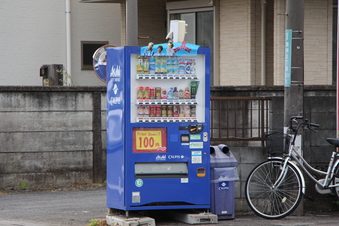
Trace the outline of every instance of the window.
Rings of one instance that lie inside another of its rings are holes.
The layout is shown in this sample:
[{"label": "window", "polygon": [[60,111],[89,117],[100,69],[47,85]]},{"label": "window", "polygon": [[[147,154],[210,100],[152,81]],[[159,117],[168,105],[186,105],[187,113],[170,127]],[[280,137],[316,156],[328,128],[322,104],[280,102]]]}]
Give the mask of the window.
[{"label": "window", "polygon": [[185,36],[185,41],[195,44],[199,45],[202,47],[210,47],[211,55],[211,74],[210,76],[211,80],[211,84],[213,84],[214,70],[213,66],[214,58],[213,59],[214,53],[214,34],[213,17],[214,15],[212,10],[204,11],[202,10],[197,12],[177,13],[174,12],[170,14],[170,20],[184,20],[188,26],[187,27],[187,32]]},{"label": "window", "polygon": [[108,44],[108,41],[81,41],[81,70],[93,70],[93,55],[96,50],[100,47],[104,45]]}]

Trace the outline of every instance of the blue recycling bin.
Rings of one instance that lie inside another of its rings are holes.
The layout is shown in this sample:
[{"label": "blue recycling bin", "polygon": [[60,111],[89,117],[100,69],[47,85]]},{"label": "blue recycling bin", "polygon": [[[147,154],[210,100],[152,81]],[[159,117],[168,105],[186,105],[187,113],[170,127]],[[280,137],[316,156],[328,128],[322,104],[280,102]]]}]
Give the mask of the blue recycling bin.
[{"label": "blue recycling bin", "polygon": [[239,179],[237,171],[238,162],[237,161],[233,154],[226,145],[221,144],[217,146],[211,146],[210,149],[211,153],[210,154],[211,180],[211,213],[216,214],[219,220],[234,219],[235,217],[235,194],[234,181]]}]

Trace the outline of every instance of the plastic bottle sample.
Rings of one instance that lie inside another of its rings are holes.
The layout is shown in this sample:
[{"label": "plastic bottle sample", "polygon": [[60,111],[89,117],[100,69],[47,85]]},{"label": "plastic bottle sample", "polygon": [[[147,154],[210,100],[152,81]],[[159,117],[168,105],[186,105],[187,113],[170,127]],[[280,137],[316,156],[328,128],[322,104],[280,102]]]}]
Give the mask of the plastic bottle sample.
[{"label": "plastic bottle sample", "polygon": [[183,89],[180,89],[179,92],[179,99],[184,99],[185,98],[184,95],[185,97]]},{"label": "plastic bottle sample", "polygon": [[179,98],[179,93],[176,86],[175,88],[174,86],[173,94],[173,98],[174,100],[178,100]]},{"label": "plastic bottle sample", "polygon": [[169,100],[173,100],[173,88],[172,87],[168,90],[167,95],[167,99]]},{"label": "plastic bottle sample", "polygon": [[191,69],[190,67],[191,73],[189,73],[195,75],[196,73],[196,65],[195,60],[194,58],[191,62]]}]

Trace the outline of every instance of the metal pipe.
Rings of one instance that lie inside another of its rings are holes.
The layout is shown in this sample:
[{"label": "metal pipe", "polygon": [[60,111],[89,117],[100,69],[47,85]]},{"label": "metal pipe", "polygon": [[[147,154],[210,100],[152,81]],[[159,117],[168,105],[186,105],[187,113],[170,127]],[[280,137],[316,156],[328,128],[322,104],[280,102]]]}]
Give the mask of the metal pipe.
[{"label": "metal pipe", "polygon": [[136,0],[126,0],[126,45],[129,46],[138,46],[138,1]]},{"label": "metal pipe", "polygon": [[71,1],[69,0],[65,0],[66,5],[66,9],[65,13],[66,17],[66,75],[67,77],[63,79],[65,80],[68,86],[71,85],[71,80],[70,75],[71,77]]},{"label": "metal pipe", "polygon": [[266,85],[266,7],[267,1],[265,0],[261,0],[261,85]]}]

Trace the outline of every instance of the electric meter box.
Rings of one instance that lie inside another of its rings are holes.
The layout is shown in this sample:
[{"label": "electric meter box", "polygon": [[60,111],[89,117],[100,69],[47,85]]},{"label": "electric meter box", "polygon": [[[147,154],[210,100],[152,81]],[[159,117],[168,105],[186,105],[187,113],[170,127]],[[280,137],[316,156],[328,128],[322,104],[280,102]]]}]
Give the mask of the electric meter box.
[{"label": "electric meter box", "polygon": [[40,77],[42,77],[42,85],[45,86],[63,86],[63,65],[59,64],[54,64],[50,65],[42,65],[40,68]]},{"label": "electric meter box", "polygon": [[183,42],[185,37],[186,31],[186,22],[182,20],[171,20],[170,23],[170,32],[172,32],[173,36],[173,42]]},{"label": "electric meter box", "polygon": [[[210,49],[187,43],[174,43],[173,55],[155,55],[146,53],[145,47],[125,47],[107,48],[107,177],[107,208],[126,210],[186,209],[210,209],[210,203],[210,112]],[[166,54],[167,42],[153,47],[155,53],[158,46],[162,45]]]}]

